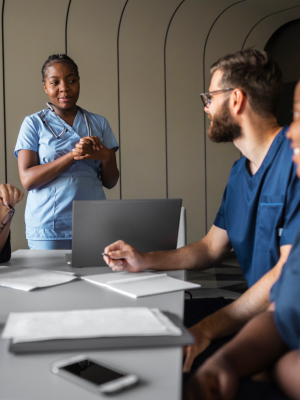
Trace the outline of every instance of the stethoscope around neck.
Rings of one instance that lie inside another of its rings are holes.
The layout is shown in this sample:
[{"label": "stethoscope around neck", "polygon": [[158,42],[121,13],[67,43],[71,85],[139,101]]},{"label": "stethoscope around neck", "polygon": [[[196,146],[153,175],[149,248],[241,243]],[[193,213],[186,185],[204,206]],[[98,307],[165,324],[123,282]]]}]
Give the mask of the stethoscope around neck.
[{"label": "stethoscope around neck", "polygon": [[[48,108],[43,111],[41,118],[44,125],[48,127],[51,132],[56,139],[60,139],[68,130],[61,120],[58,118],[52,105],[50,102],[45,103],[47,104]],[[63,130],[57,135],[46,120],[46,113],[50,111],[51,112],[52,112],[59,122],[63,127]],[[83,115],[86,125],[88,133],[88,136],[92,136],[92,133],[90,124],[84,111],[81,107],[77,106],[80,111]]]}]

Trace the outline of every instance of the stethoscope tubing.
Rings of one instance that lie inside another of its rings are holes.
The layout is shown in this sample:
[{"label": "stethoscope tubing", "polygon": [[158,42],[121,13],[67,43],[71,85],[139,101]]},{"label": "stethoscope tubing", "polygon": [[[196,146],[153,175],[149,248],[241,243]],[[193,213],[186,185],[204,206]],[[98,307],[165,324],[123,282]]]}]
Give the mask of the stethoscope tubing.
[{"label": "stethoscope tubing", "polygon": [[[43,111],[43,113],[41,117],[42,121],[48,128],[56,139],[60,139],[68,130],[60,119],[59,119],[54,110],[51,103],[48,102],[46,103],[48,107],[47,109]],[[53,112],[58,121],[62,124],[64,129],[57,135],[46,120],[46,112],[47,112],[49,111]],[[85,112],[84,111],[81,107],[77,106],[80,111],[83,115],[86,125],[88,133],[88,136],[92,136],[92,134],[91,127]]]}]

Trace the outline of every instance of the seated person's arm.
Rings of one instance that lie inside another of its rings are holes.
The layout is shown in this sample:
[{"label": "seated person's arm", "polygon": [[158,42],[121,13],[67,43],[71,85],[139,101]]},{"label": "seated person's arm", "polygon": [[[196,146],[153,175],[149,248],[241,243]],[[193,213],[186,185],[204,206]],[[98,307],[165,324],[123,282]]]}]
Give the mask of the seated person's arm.
[{"label": "seated person's arm", "polygon": [[19,202],[23,199],[24,193],[17,188],[8,184],[0,184],[0,262],[7,262],[10,258],[10,249],[9,236],[11,221],[13,214],[11,210]]},{"label": "seated person's arm", "polygon": [[240,378],[249,377],[270,367],[287,351],[287,347],[281,338],[276,328],[273,317],[273,312],[266,312],[254,318],[228,343],[218,351],[199,368],[192,379],[188,389],[188,399],[210,399],[215,398],[222,399],[233,400],[238,387],[238,382]]},{"label": "seated person's arm", "polygon": [[213,340],[229,335],[236,332],[247,322],[256,315],[268,309],[269,303],[270,290],[279,277],[283,266],[287,259],[292,245],[285,245],[280,248],[280,258],[277,264],[255,284],[250,288],[238,299],[227,306],[222,308],[204,319],[189,329],[195,338],[194,346],[190,346],[185,349],[185,361],[183,371],[188,372],[191,367],[195,357],[205,350]]},{"label": "seated person's arm", "polygon": [[291,399],[298,400],[300,399],[300,356],[299,349],[290,351],[283,355],[276,364],[273,371],[275,380],[277,384],[285,394],[289,396]]},{"label": "seated person's arm", "polygon": [[123,270],[131,272],[136,272],[148,269],[161,270],[196,269],[204,270],[220,263],[231,249],[231,245],[226,231],[213,225],[207,235],[199,241],[176,250],[145,253],[140,252],[122,241],[115,242],[104,249],[104,253],[110,255],[111,259],[104,257],[105,262],[115,271],[119,271]]}]

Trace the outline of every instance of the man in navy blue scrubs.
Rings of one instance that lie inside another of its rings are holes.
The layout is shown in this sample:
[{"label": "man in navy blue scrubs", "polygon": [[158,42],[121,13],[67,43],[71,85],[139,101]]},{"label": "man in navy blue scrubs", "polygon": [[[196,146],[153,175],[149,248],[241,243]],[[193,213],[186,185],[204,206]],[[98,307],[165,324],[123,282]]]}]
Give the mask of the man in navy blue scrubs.
[{"label": "man in navy blue scrubs", "polygon": [[278,125],[275,113],[282,87],[282,75],[278,66],[266,53],[249,49],[223,57],[211,67],[212,77],[208,93],[202,94],[204,109],[208,114],[211,124],[207,133],[211,140],[218,142],[233,142],[244,156],[233,165],[221,205],[213,226],[205,237],[197,242],[174,251],[153,253],[141,253],[120,240],[104,249],[113,259],[104,259],[114,271],[124,270],[134,272],[150,269],[205,269],[221,263],[233,246],[249,288],[238,300],[230,302],[222,298],[214,299],[199,299],[187,301],[185,312],[185,321],[195,339],[195,344],[185,349],[184,373],[189,371],[196,356],[194,367],[198,365],[222,343],[220,339],[237,332],[245,323],[268,307],[270,290],[280,274],[281,269],[288,257],[295,234],[300,224],[300,182],[297,178],[295,168],[292,162],[292,150],[285,135],[288,128],[283,128]]}]

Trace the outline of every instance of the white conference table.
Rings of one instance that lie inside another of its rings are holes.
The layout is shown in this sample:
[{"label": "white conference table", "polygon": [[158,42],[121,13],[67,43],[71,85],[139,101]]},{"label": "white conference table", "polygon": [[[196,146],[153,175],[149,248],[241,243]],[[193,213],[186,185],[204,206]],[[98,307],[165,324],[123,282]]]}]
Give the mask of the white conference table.
[{"label": "white conference table", "polygon": [[[82,309],[123,307],[150,307],[172,312],[182,318],[183,314],[184,292],[177,292],[134,299],[114,292],[106,288],[97,286],[81,280],[77,280],[67,284],[29,292],[24,292],[0,287],[0,320],[1,331],[10,312],[71,310]],[[53,362],[74,354],[66,352],[15,355],[8,352],[9,340],[0,339],[0,400],[58,400],[63,399],[70,400],[94,400],[108,397],[95,394],[50,372],[49,365]],[[182,349],[178,347],[166,348],[131,349],[84,352],[99,361],[131,373],[136,373],[140,378],[141,382],[137,387],[109,397],[115,399],[138,400],[181,399],[181,389]],[[24,267],[34,267],[76,272],[82,275],[87,275],[112,272],[109,267],[74,268],[67,266],[64,255],[67,250],[18,250],[12,254],[11,262],[2,265]],[[171,271],[170,275],[183,279],[183,271]]]}]

